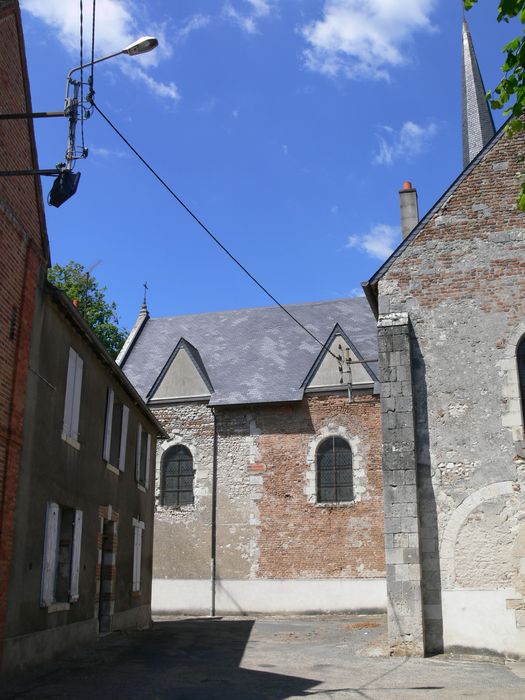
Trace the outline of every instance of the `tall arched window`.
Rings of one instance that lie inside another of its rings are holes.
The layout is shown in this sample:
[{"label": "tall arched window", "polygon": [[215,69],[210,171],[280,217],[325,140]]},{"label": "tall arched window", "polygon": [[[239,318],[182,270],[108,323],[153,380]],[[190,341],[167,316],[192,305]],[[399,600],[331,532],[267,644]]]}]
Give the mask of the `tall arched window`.
[{"label": "tall arched window", "polygon": [[162,459],[161,480],[161,504],[169,506],[179,506],[187,504],[192,504],[194,501],[193,488],[193,459],[191,453],[188,448],[183,445],[177,445],[168,449],[164,454]]},{"label": "tall arched window", "polygon": [[517,357],[518,373],[520,389],[521,400],[522,410],[522,420],[525,426],[525,335],[518,344],[517,351]]},{"label": "tall arched window", "polygon": [[347,441],[339,437],[331,436],[325,440],[318,446],[316,460],[317,486],[317,502],[344,502],[353,500],[352,455],[351,448]]}]

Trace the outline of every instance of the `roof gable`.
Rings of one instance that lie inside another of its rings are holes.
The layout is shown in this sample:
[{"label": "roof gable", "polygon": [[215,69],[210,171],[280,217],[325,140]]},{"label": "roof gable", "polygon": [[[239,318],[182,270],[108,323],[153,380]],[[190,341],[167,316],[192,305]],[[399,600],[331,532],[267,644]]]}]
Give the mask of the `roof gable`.
[{"label": "roof gable", "polygon": [[477,155],[429,210],[412,231],[399,245],[390,256],[368,281],[361,283],[372,309],[377,316],[378,311],[377,302],[377,284],[382,278],[397,261],[408,247],[415,241],[427,225],[455,193],[465,180],[484,158],[499,142],[506,133],[506,122],[499,130],[494,137]]},{"label": "roof gable", "polygon": [[[336,323],[325,344],[308,373],[303,383],[306,390],[336,388],[336,387],[345,388],[347,379],[344,373],[344,352],[347,347],[350,353],[350,360],[359,362],[364,359],[338,323]],[[369,386],[375,382],[377,378],[370,365],[364,363],[356,365],[352,368],[352,383],[353,387],[364,386]],[[337,358],[342,358],[340,362]]]},{"label": "roof gable", "polygon": [[193,345],[183,338],[181,338],[148,393],[147,398],[152,401],[164,401],[172,399],[184,399],[209,397],[213,392],[213,387],[198,351]]}]

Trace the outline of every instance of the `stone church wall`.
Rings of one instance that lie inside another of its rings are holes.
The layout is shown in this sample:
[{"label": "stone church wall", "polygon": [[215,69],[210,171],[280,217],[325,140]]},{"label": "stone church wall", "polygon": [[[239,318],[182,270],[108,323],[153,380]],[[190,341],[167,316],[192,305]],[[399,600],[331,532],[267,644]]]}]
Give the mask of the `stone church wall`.
[{"label": "stone church wall", "polygon": [[[172,438],[157,450],[157,494],[160,498],[160,468],[163,451],[180,442],[189,448],[194,458],[194,504],[178,508],[161,506],[159,499],[156,508],[154,568],[154,610],[163,611],[207,612],[211,595],[210,578],[214,420],[217,432],[217,519],[216,590],[218,614],[229,612],[298,612],[384,609],[386,605],[384,574],[380,415],[378,398],[367,392],[355,392],[351,404],[345,394],[312,394],[295,404],[216,407],[213,412],[204,402],[182,403],[154,408],[154,412]],[[328,435],[339,435],[351,443],[353,458],[354,500],[351,504],[316,504],[315,456],[317,445]]]},{"label": "stone church wall", "polygon": [[[426,652],[460,647],[525,656],[525,453],[515,348],[525,332],[525,216],[516,206],[525,142],[524,133],[514,138],[502,137],[472,169],[379,282],[380,347],[383,351],[383,373],[395,366],[395,348],[381,344],[381,333],[405,315],[409,321],[411,363],[395,371],[400,375],[389,377],[388,392],[397,393],[402,378],[413,381],[419,517],[419,541],[425,646]],[[388,414],[387,397],[383,394],[384,412]],[[387,486],[385,508],[390,506]]]}]

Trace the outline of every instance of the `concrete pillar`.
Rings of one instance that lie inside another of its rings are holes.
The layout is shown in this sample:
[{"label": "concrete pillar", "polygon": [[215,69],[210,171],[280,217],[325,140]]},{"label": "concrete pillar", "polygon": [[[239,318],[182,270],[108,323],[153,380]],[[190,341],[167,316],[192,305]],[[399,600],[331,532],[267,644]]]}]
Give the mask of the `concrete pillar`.
[{"label": "concrete pillar", "polygon": [[424,630],[420,554],[418,505],[416,475],[417,467],[413,402],[409,322],[408,313],[392,313],[379,316],[378,327],[379,357],[382,382],[381,391],[385,525],[385,547],[387,572],[389,652],[394,655],[424,656]]},{"label": "concrete pillar", "polygon": [[403,189],[399,191],[400,201],[400,210],[402,235],[403,241],[419,223],[418,197],[416,189],[412,187],[412,182],[405,181],[403,184]]}]

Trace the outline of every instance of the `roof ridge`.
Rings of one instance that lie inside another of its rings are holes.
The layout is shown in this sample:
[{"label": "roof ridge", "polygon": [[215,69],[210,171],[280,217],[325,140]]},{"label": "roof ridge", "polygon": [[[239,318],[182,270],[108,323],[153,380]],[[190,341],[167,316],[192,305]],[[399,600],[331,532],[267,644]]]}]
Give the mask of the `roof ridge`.
[{"label": "roof ridge", "polygon": [[[276,311],[282,311],[278,305],[270,305],[269,306],[253,307],[244,307],[236,309],[230,309],[189,313],[166,316],[149,317],[149,321],[164,320],[179,318],[187,318],[199,316],[207,316],[225,314],[242,313],[252,311],[261,311],[265,310]],[[299,302],[288,304],[283,304],[284,308],[295,307],[306,307],[310,308],[316,306],[335,303],[345,301],[354,301],[359,300],[362,302],[366,302],[365,296],[357,296],[355,297],[341,297],[336,299],[315,301],[311,302]]]}]

